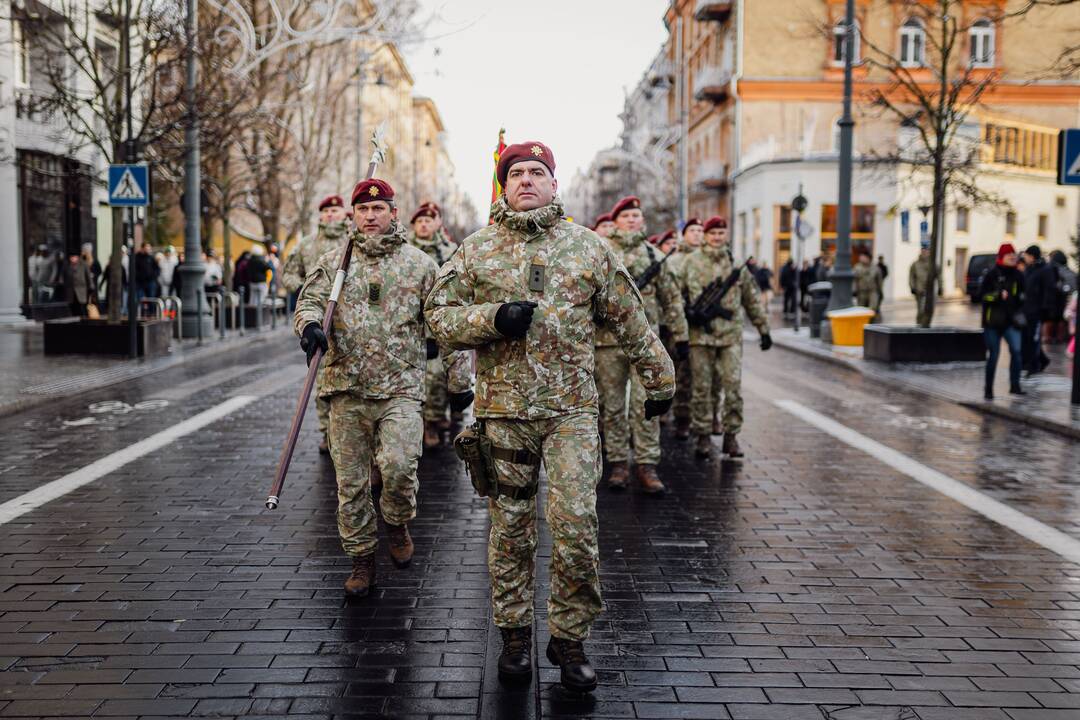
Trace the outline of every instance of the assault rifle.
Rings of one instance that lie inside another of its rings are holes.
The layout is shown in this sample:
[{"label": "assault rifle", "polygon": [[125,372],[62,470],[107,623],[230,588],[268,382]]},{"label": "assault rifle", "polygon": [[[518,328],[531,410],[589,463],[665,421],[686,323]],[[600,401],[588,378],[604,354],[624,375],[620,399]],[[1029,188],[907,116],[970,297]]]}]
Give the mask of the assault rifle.
[{"label": "assault rifle", "polygon": [[634,278],[635,285],[639,291],[644,290],[659,274],[663,265],[677,250],[677,248],[665,254],[660,260],[653,260],[649,266],[644,270],[640,276]]},{"label": "assault rifle", "polygon": [[729,322],[735,315],[721,305],[725,296],[738,281],[742,271],[746,267],[745,263],[732,271],[727,278],[722,279],[718,277],[707,285],[686,311],[688,319],[693,319],[696,324],[700,324],[707,332],[711,332],[711,323],[717,316]]}]

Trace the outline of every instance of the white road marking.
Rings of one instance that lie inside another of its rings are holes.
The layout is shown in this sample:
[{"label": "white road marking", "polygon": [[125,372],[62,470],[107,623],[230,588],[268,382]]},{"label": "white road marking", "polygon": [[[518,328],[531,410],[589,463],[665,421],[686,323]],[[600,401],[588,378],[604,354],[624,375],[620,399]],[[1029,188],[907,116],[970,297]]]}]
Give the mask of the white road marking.
[{"label": "white road marking", "polygon": [[1080,564],[1080,542],[1066,534],[1010,507],[889,447],[875,441],[795,401],[780,399],[773,401],[777,406],[846,444],[865,453],[922,484],[958,502],[966,507],[1074,563]]},{"label": "white road marking", "polygon": [[232,398],[171,427],[102,458],[71,473],[28,492],[0,505],[0,525],[5,524],[49,502],[97,480],[142,457],[223,418],[258,399],[254,394]]}]

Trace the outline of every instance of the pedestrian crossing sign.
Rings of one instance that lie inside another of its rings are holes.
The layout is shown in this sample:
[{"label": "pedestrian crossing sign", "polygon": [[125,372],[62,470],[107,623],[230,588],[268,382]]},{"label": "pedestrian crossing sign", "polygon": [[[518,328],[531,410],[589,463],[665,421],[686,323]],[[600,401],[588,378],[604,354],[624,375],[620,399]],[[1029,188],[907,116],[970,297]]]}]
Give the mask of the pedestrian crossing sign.
[{"label": "pedestrian crossing sign", "polygon": [[108,172],[109,205],[117,207],[143,207],[149,205],[149,172],[147,163],[140,164],[110,164]]},{"label": "pedestrian crossing sign", "polygon": [[1059,165],[1058,184],[1063,185],[1080,185],[1080,128],[1062,130],[1059,139]]}]

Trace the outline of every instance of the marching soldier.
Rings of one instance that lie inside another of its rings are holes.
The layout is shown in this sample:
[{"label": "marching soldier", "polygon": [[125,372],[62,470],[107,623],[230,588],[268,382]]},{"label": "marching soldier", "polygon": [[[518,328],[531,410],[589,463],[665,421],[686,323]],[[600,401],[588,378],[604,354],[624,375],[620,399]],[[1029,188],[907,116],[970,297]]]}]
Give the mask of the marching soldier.
[{"label": "marching soldier", "polygon": [[592,228],[596,234],[603,238],[607,238],[615,226],[612,220],[610,213],[604,213],[597,217]]},{"label": "marching soldier", "polygon": [[[426,395],[424,406],[424,429],[423,442],[425,448],[434,448],[442,443],[444,433],[450,430],[451,424],[447,412],[460,413],[464,408],[450,398],[463,398],[461,394],[471,388],[471,353],[456,352],[448,354],[444,361],[434,340],[429,338],[427,346],[427,360],[425,377]],[[458,246],[447,239],[440,226],[440,211],[438,205],[430,201],[420,206],[413,215],[410,222],[412,229],[408,237],[409,244],[422,250],[440,267],[452,256]]]},{"label": "marching soldier", "polygon": [[[767,317],[761,302],[759,289],[748,266],[735,267],[728,247],[727,220],[721,217],[712,217],[704,224],[705,243],[699,251],[688,256],[680,266],[679,283],[688,299],[687,313],[690,330],[690,363],[693,382],[691,394],[691,429],[697,435],[696,455],[707,458],[711,453],[711,433],[717,384],[723,392],[723,452],[732,458],[743,457],[736,438],[743,424],[743,401],[741,393],[741,376],[743,309],[760,333],[762,350],[768,350],[772,344]],[[699,310],[696,302],[708,285],[718,280],[726,291],[713,307]]]},{"label": "marching soldier", "polygon": [[[646,419],[642,410],[645,392],[640,382],[630,375],[629,360],[622,351],[620,341],[610,329],[602,327],[596,332],[596,385],[601,398],[606,456],[611,468],[607,486],[613,490],[624,490],[628,486],[630,442],[632,437],[638,480],[644,492],[651,494],[663,493],[666,489],[655,471],[661,455],[659,420]],[[662,254],[646,242],[640,199],[630,196],[618,201],[611,214],[616,227],[607,239],[632,277],[641,277],[649,266],[662,260]],[[664,266],[648,285],[641,290],[645,311],[655,333],[661,322],[669,328],[680,357],[688,354],[687,329],[682,300],[674,278]],[[630,407],[626,402],[626,388],[630,381]]]},{"label": "marching soldier", "polygon": [[510,146],[502,154],[496,174],[506,191],[492,206],[493,223],[467,238],[440,275],[426,305],[427,321],[439,342],[455,349],[476,349],[478,360],[476,412],[479,428],[490,444],[487,454],[498,496],[490,501],[491,525],[488,556],[495,624],[501,629],[504,644],[498,663],[500,677],[506,681],[531,677],[531,659],[535,555],[537,542],[536,495],[541,462],[546,469],[549,485],[546,516],[553,535],[548,623],[552,634],[546,657],[561,668],[561,683],[571,690],[592,691],[597,679],[582,646],[601,607],[597,542],[596,487],[600,474],[593,339],[597,322],[603,322],[637,372],[645,389],[645,417],[652,418],[667,411],[674,391],[673,364],[651,328],[635,285],[610,246],[590,230],[563,220],[563,206],[557,198],[552,151],[538,141]]},{"label": "marching soldier", "polygon": [[[690,402],[692,381],[689,358],[682,359],[676,358],[677,389],[673,409],[677,439],[683,441],[690,439]],[[685,260],[698,250],[704,242],[704,230],[701,221],[693,216],[683,225],[682,240],[675,255],[668,261],[672,274],[678,278]],[[684,304],[688,300],[684,296]]]},{"label": "marching soldier", "polygon": [[341,293],[330,339],[322,331],[321,324],[334,285],[339,252],[330,253],[320,258],[301,290],[293,324],[310,361],[319,346],[326,352],[325,377],[319,394],[330,401],[329,446],[338,476],[338,527],[344,551],[352,558],[352,572],[343,586],[347,597],[365,597],[375,585],[375,551],[378,545],[376,516],[369,484],[373,458],[384,480],[379,506],[387,527],[391,559],[398,568],[408,567],[415,549],[406,524],[416,515],[417,465],[421,452],[424,355],[423,300],[434,284],[437,268],[428,255],[406,243],[406,232],[398,221],[392,186],[379,179],[360,181],[351,195],[355,230],[351,234],[353,256]]},{"label": "marching soldier", "polygon": [[[314,237],[302,239],[286,260],[282,273],[282,284],[289,294],[297,292],[302,286],[308,274],[315,269],[318,261],[323,255],[340,250],[346,230],[346,222],[348,211],[341,196],[335,194],[326,197],[319,204],[319,220],[318,231]],[[321,437],[319,452],[325,454],[329,452],[327,437],[329,422],[329,401],[317,391],[316,404],[319,429]],[[317,390],[321,389],[325,381],[325,365],[319,371],[316,378]]]}]

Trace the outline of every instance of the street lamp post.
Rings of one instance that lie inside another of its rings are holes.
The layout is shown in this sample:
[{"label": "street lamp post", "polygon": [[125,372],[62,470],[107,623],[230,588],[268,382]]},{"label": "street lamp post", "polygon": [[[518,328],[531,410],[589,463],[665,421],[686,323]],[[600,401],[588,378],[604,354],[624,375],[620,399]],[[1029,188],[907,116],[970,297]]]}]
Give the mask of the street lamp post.
[{"label": "street lamp post", "polygon": [[828,310],[837,310],[852,306],[851,229],[852,212],[853,136],[854,121],[852,115],[853,73],[854,52],[856,44],[854,0],[847,0],[846,5],[844,48],[844,81],[843,114],[840,122],[839,192],[837,214],[837,241],[834,267],[830,277],[832,287]]},{"label": "street lamp post", "polygon": [[187,0],[185,28],[187,39],[185,98],[188,105],[185,132],[185,183],[184,204],[185,222],[184,263],[176,270],[181,274],[182,292],[182,329],[185,337],[199,337],[210,334],[211,324],[204,293],[205,266],[201,258],[201,191],[199,130],[196,100],[197,68],[196,61],[197,25],[197,0]]}]

